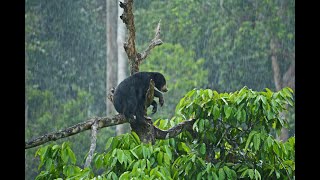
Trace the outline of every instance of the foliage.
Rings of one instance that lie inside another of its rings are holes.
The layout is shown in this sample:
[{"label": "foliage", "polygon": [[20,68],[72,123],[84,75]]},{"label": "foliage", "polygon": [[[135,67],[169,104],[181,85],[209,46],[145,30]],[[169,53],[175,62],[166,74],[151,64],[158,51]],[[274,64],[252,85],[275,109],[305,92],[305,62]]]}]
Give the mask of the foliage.
[{"label": "foliage", "polygon": [[285,88],[278,92],[274,93],[267,88],[262,92],[256,92],[246,87],[233,93],[218,93],[210,89],[190,91],[180,102],[176,109],[182,116],[191,117],[195,117],[198,119],[194,125],[194,129],[197,133],[196,138],[187,132],[181,133],[181,139],[190,144],[198,143],[198,151],[207,152],[203,154],[202,159],[208,159],[216,165],[220,163],[218,167],[223,168],[227,165],[228,167],[241,174],[239,177],[262,177],[262,179],[271,178],[289,178],[294,176],[294,137],[283,143],[274,139],[270,134],[273,129],[280,133],[282,127],[287,127],[288,121],[280,114],[286,110],[286,104],[293,105],[293,99],[292,95],[293,91],[289,88]]},{"label": "foliage", "polygon": [[[73,97],[73,89],[75,85],[93,95],[94,101],[90,105],[90,110],[96,115],[102,114],[105,109],[105,103],[100,97],[104,97],[104,93],[100,89],[105,86],[104,78],[105,72],[104,66],[105,58],[105,41],[101,41],[101,37],[104,37],[105,25],[101,17],[102,9],[98,9],[101,4],[97,1],[83,1],[76,3],[66,3],[60,0],[54,2],[46,0],[46,1],[31,0],[26,3],[26,13],[25,17],[26,23],[26,37],[25,41],[26,45],[26,57],[28,64],[27,69],[28,73],[27,78],[27,85],[34,86],[41,90],[49,90],[60,100],[67,100]],[[36,107],[31,106],[30,109],[36,109]]]},{"label": "foliage", "polygon": [[[26,88],[27,112],[25,137],[26,141],[38,136],[65,128],[88,119],[92,116],[101,116],[105,115],[105,98],[106,94],[105,85],[105,63],[106,45],[105,36],[105,1],[90,1],[92,0],[74,1],[26,0],[25,5],[25,36]],[[77,148],[74,150],[77,158],[83,157],[87,151],[90,144],[90,134],[86,135],[91,132],[86,132],[79,136],[73,136],[63,140],[72,141]],[[26,152],[26,165],[25,169],[26,179],[34,179],[38,162],[33,156],[35,149],[28,149]],[[100,149],[99,144],[112,135],[114,131],[110,128],[106,128],[101,131],[105,132],[99,137],[97,149]]]},{"label": "foliage", "polygon": [[197,119],[191,131],[185,131],[176,137],[165,140],[157,140],[153,145],[140,142],[139,138],[134,132],[110,138],[106,144],[105,151],[101,153],[96,153],[91,168],[83,169],[75,165],[74,155],[66,144],[61,145],[51,145],[40,148],[36,155],[40,157],[41,163],[39,167],[43,169],[37,178],[87,179],[237,179],[241,178],[252,179],[295,179],[295,137],[291,137],[287,142],[282,142],[275,139],[270,133],[274,128],[277,132],[288,123],[280,114],[285,111],[287,105],[293,105],[293,91],[289,88],[284,88],[277,92],[273,92],[267,88],[261,92],[256,92],[244,86],[242,89],[233,93],[222,93],[209,89],[195,89],[188,92],[180,101],[176,108],[176,116],[169,121],[158,119],[154,124],[163,129],[167,129],[186,119],[193,117]]},{"label": "foliage", "polygon": [[273,53],[270,49],[270,40],[274,40],[279,44],[276,53],[281,67],[282,75],[294,60],[292,56],[295,51],[295,27],[295,1],[264,0],[258,1],[206,1],[184,0],[177,0],[175,1],[162,1],[136,2],[135,21],[137,32],[137,44],[143,44],[142,47],[146,47],[148,42],[154,35],[153,29],[155,28],[159,20],[161,20],[161,38],[165,43],[180,44],[184,49],[192,50],[195,54],[195,59],[203,58],[205,62],[203,67],[208,70],[208,78],[209,87],[224,92],[234,91],[244,86],[251,87],[255,89],[262,90],[265,86],[275,90],[271,65],[270,57]]}]

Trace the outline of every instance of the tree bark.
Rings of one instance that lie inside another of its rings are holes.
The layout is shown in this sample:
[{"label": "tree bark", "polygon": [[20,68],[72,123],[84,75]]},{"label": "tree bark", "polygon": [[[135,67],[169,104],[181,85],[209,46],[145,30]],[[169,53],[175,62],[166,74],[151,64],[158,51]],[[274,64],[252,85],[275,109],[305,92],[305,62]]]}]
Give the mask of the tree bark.
[{"label": "tree bark", "polygon": [[[84,122],[80,123],[59,131],[50,133],[44,135],[33,139],[27,142],[25,142],[25,149],[27,149],[35,147],[51,141],[56,141],[56,140],[68,137],[85,131],[87,130],[94,129],[98,130],[105,127],[108,127],[125,123],[128,123],[128,121],[124,116],[124,115],[119,114],[112,117],[95,117],[88,120]],[[191,119],[180,123],[177,125],[167,130],[162,130],[154,126],[152,126],[152,131],[154,134],[155,138],[160,139],[166,139],[171,138],[176,136],[184,130],[188,130],[192,131],[192,126],[196,119]],[[92,127],[95,123],[98,127]],[[91,143],[92,146],[95,143]],[[146,136],[142,136],[143,138]],[[92,135],[95,136],[95,134]],[[150,138],[145,138],[148,139]]]},{"label": "tree bark", "polygon": [[123,115],[118,114],[118,115],[113,116],[112,118],[108,117],[95,117],[88,120],[84,122],[80,123],[77,124],[60,131],[56,132],[49,133],[29,141],[25,143],[25,149],[27,149],[38,146],[47,142],[52,141],[56,141],[56,140],[71,136],[87,130],[91,129],[93,124],[96,123],[98,124],[97,130],[98,130],[102,128],[116,125],[126,123],[128,122]]},{"label": "tree bark", "polygon": [[[272,66],[274,79],[276,90],[278,91],[285,87],[289,87],[293,89],[294,91],[295,87],[294,85],[295,79],[295,55],[293,54],[291,58],[291,60],[289,56],[289,60],[291,63],[289,67],[282,77],[281,74],[280,67],[278,62],[277,53],[276,49],[277,49],[278,45],[275,39],[272,39],[270,42],[271,56]],[[282,128],[281,130],[281,134],[279,138],[281,140],[284,142],[289,138],[289,132],[287,128]],[[285,115],[282,111],[282,115],[285,116]]]},{"label": "tree bark", "polygon": [[97,131],[98,125],[96,120],[91,127],[92,131],[91,140],[90,151],[89,149],[88,155],[85,162],[84,168],[89,167],[93,158],[94,153],[96,146]]},{"label": "tree bark", "polygon": [[272,54],[271,56],[272,64],[273,73],[275,85],[277,91],[281,90],[282,87],[281,82],[281,76],[280,69],[276,53],[276,44],[275,40],[272,39],[270,43],[270,46]]},{"label": "tree bark", "polygon": [[[117,32],[118,58],[118,73],[117,84],[120,84],[127,76],[127,69],[128,71],[126,56],[125,51],[123,45],[125,42],[125,26],[121,20],[120,17],[122,13],[123,10],[118,6],[117,26]],[[122,124],[116,126],[116,135],[124,134],[124,133],[128,132],[129,128],[128,124]]]},{"label": "tree bark", "polygon": [[[106,23],[107,29],[106,37],[107,39],[107,52],[106,75],[107,79],[106,84],[106,91],[108,92],[109,90],[117,85],[117,62],[118,57],[117,34],[117,24],[118,14],[117,1],[111,0],[106,0],[106,11],[107,25]],[[111,102],[107,100],[106,110],[106,114],[115,114],[115,110],[113,105],[112,102]]]}]

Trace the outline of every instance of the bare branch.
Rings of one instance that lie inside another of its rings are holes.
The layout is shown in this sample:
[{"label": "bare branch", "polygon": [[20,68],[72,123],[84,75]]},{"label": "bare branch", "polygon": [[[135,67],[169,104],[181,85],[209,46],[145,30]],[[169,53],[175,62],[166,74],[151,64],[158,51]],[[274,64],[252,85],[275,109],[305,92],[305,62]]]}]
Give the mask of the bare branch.
[{"label": "bare branch", "polygon": [[147,57],[150,53],[151,49],[152,49],[157,46],[161,45],[163,43],[161,39],[160,38],[160,26],[161,20],[159,20],[159,22],[156,28],[155,36],[154,39],[152,39],[147,49],[143,52],[142,52],[140,56],[138,56],[138,60],[141,61]]},{"label": "bare branch", "polygon": [[91,163],[93,156],[93,154],[96,148],[97,131],[98,125],[98,124],[96,120],[92,126],[92,130],[91,143],[89,152],[85,163],[84,167],[89,167],[89,166]]},{"label": "bare branch", "polygon": [[192,120],[187,120],[182,122],[175,126],[167,130],[162,130],[154,126],[155,130],[155,138],[158,139],[166,139],[175,137],[179,134],[184,130],[192,130],[192,127],[196,119],[190,119]]},{"label": "bare branch", "polygon": [[[25,143],[25,149],[27,149],[41,145],[51,141],[55,141],[59,139],[65,138],[82,132],[87,130],[92,129],[92,136],[91,145],[88,157],[86,161],[86,168],[90,164],[91,160],[88,160],[90,153],[93,154],[95,147],[97,130],[102,128],[116,125],[125,123],[129,122],[125,119],[124,115],[118,114],[111,118],[107,117],[95,117],[90,119],[85,122],[79,123],[66,129],[44,135]],[[149,133],[148,139],[143,139],[142,142],[154,142],[155,139],[166,139],[175,137],[183,131],[186,130],[192,130],[192,126],[196,119],[187,120],[182,122],[175,126],[167,130],[162,130],[158,128],[152,124],[151,120],[146,124],[150,127],[146,129],[154,129],[150,132],[144,128],[144,133]],[[138,136],[143,138],[145,136]],[[150,136],[155,136],[153,138]]]},{"label": "bare branch", "polygon": [[90,119],[85,122],[79,123],[75,125],[60,131],[56,132],[54,132],[41,136],[30,141],[25,143],[25,149],[35,147],[48,142],[51,141],[56,141],[56,140],[71,136],[87,130],[91,129],[91,127],[96,121],[98,125],[98,129],[110,126],[126,123],[129,122],[125,119],[124,115],[118,114],[111,118],[109,117],[95,117]]}]

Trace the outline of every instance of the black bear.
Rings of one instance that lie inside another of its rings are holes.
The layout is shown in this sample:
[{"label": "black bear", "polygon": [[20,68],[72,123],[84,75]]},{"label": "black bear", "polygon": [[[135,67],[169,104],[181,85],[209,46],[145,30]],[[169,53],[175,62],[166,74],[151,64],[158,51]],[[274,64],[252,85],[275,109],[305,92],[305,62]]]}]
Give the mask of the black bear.
[{"label": "black bear", "polygon": [[[130,76],[122,81],[116,88],[113,97],[113,103],[115,108],[118,113],[123,114],[129,121],[131,125],[137,125],[145,123],[145,111],[144,111],[146,99],[146,94],[149,88],[151,78],[153,80],[155,88],[154,89],[154,96],[159,98],[159,102],[162,107],[164,101],[163,96],[161,92],[166,92],[167,90],[165,77],[159,72],[139,72]],[[153,107],[153,113],[155,113],[157,109],[157,104],[154,100],[150,103]]]}]

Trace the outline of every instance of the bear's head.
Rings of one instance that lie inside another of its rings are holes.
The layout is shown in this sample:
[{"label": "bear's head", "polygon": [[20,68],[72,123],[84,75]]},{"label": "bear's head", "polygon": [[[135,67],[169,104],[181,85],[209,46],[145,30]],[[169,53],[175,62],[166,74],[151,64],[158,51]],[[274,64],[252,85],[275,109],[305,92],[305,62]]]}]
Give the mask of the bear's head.
[{"label": "bear's head", "polygon": [[155,81],[155,86],[158,90],[162,92],[166,92],[168,91],[166,83],[166,80],[164,76],[163,75],[163,74],[156,72],[155,72],[153,77],[154,83]]}]

